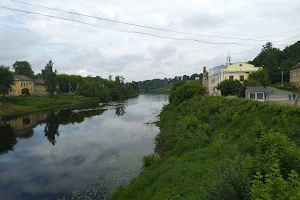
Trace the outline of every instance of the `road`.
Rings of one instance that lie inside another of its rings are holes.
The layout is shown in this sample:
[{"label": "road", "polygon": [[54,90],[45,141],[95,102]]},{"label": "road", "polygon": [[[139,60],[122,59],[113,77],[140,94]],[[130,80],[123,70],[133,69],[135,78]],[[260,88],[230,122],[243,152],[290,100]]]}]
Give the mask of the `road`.
[{"label": "road", "polygon": [[292,100],[288,100],[288,94],[293,94],[293,92],[291,92],[284,90],[279,89],[271,87],[267,87],[269,88],[265,91],[268,91],[270,94],[270,98],[267,100],[269,101],[278,103],[287,104],[293,105],[294,103],[294,101]]}]

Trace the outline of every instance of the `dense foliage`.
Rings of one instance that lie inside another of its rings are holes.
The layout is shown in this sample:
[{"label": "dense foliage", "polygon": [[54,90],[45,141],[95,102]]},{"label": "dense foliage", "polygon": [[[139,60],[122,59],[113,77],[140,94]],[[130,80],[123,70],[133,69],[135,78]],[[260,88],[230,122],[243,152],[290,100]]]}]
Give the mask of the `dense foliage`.
[{"label": "dense foliage", "polygon": [[289,78],[290,78],[289,74],[290,68],[300,62],[300,41],[299,41],[294,44],[290,46],[287,47],[282,51],[279,49],[273,47],[272,43],[268,42],[267,44],[263,46],[262,50],[258,56],[252,61],[250,63],[254,64],[256,66],[263,66],[264,70],[268,72],[269,79],[272,83],[276,83],[281,81],[281,76],[282,70],[284,73],[284,80],[285,82],[289,82]]},{"label": "dense foliage", "polygon": [[25,61],[17,61],[13,64],[13,68],[14,70],[16,75],[24,75],[31,78],[34,78],[34,73],[31,66],[29,62]]},{"label": "dense foliage", "polygon": [[23,88],[21,91],[22,94],[25,95],[30,95],[30,92],[28,88]]},{"label": "dense foliage", "polygon": [[57,71],[52,69],[54,64],[51,59],[44,68],[46,69],[42,70],[42,76],[45,82],[46,89],[48,93],[53,94],[56,92],[56,77]]},{"label": "dense foliage", "polygon": [[156,91],[154,90],[161,88],[165,88],[168,86],[169,86],[178,81],[193,81],[197,78],[199,78],[201,82],[202,78],[202,73],[200,74],[194,73],[196,74],[194,74],[190,76],[186,75],[182,76],[176,76],[172,79],[173,78],[156,79],[150,80],[140,81],[139,83],[139,87],[142,92],[147,92],[151,93]]},{"label": "dense foliage", "polygon": [[13,75],[13,74],[14,73],[10,72],[9,67],[1,66],[0,64],[0,92],[1,98],[0,96],[0,101],[4,101],[3,100],[5,96],[5,95],[9,94],[9,93],[14,82]]},{"label": "dense foliage", "polygon": [[172,88],[170,93],[169,98],[170,103],[177,105],[181,103],[186,100],[193,98],[194,96],[201,95],[205,94],[205,90],[202,85],[203,84],[198,81],[190,82],[186,83],[183,81],[178,81],[180,82],[176,82]]},{"label": "dense foliage", "polygon": [[[269,85],[269,83],[268,74],[266,70],[261,69],[255,72],[250,73],[248,79],[248,84],[252,82],[257,81],[261,86],[265,87]],[[254,86],[253,84],[252,86]]]},{"label": "dense foliage", "polygon": [[101,102],[107,102],[111,100],[117,100],[134,95],[138,94],[139,92],[138,84],[135,82],[125,83],[125,78],[122,76],[116,76],[113,82],[112,77],[108,80],[100,77],[99,76],[95,77],[83,77],[76,75],[70,75],[62,74],[57,76],[57,78],[60,92],[63,93],[75,92],[80,95],[88,97],[99,97]]},{"label": "dense foliage", "polygon": [[244,92],[245,90],[242,83],[240,81],[236,80],[225,80],[218,84],[218,86],[216,88],[221,91],[222,96],[232,96],[243,97]]},{"label": "dense foliage", "polygon": [[235,98],[215,97],[205,95],[184,101],[179,105],[172,103],[164,107],[160,117],[160,126],[161,132],[155,139],[157,146],[166,159],[164,162],[155,162],[146,169],[126,187],[122,187],[114,193],[112,199],[193,199],[230,200],[253,199],[300,199],[300,136],[297,131],[300,120],[300,108],[271,104]]}]

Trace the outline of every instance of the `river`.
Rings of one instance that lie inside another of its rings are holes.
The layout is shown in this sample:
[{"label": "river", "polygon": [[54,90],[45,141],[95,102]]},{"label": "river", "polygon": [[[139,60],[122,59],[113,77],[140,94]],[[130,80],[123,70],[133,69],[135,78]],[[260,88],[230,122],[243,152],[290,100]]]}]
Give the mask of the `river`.
[{"label": "river", "polygon": [[144,154],[154,153],[154,139],[160,129],[151,122],[156,121],[163,105],[167,103],[168,99],[167,95],[145,95],[104,106],[99,109],[99,105],[86,105],[75,108],[82,109],[96,108],[96,110],[81,112],[73,115],[71,109],[64,109],[33,114],[17,118],[2,120],[0,125],[0,200],[34,200],[71,199],[83,199],[83,196],[92,199],[108,199],[112,191],[122,184],[128,184],[132,178],[140,173],[142,166],[141,160]]}]

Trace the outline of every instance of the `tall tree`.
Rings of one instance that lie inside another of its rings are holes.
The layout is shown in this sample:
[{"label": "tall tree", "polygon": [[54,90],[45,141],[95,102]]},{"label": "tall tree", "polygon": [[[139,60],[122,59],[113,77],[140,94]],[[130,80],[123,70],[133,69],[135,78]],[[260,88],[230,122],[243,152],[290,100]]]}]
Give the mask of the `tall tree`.
[{"label": "tall tree", "polygon": [[249,78],[247,79],[252,80],[254,80],[259,82],[261,86],[262,85],[264,87],[268,86],[269,85],[268,74],[265,70],[261,69],[255,72],[251,72],[253,73],[249,74]]},{"label": "tall tree", "polygon": [[5,96],[6,95],[10,93],[11,87],[14,83],[14,79],[13,74],[9,69],[9,67],[6,67],[2,65],[1,67],[0,65],[0,90],[1,100],[2,102]]},{"label": "tall tree", "polygon": [[44,68],[46,69],[42,70],[42,76],[45,82],[45,85],[48,93],[49,92],[52,96],[56,89],[56,78],[57,70],[53,71],[53,66],[54,64],[51,59]]},{"label": "tall tree", "polygon": [[29,62],[25,61],[16,61],[13,65],[13,69],[15,70],[15,74],[18,75],[24,75],[31,78],[34,78],[34,73]]}]

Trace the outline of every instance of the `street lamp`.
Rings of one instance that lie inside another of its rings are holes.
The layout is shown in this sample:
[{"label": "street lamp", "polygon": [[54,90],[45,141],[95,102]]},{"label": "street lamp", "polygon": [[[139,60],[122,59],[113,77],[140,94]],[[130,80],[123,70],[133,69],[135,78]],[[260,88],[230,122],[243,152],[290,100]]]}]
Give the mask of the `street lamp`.
[{"label": "street lamp", "polygon": [[[283,70],[280,72],[282,72],[281,77],[281,86],[283,86],[283,79],[284,73],[283,75]],[[279,70],[282,70],[280,69],[282,68],[278,67]]]}]

